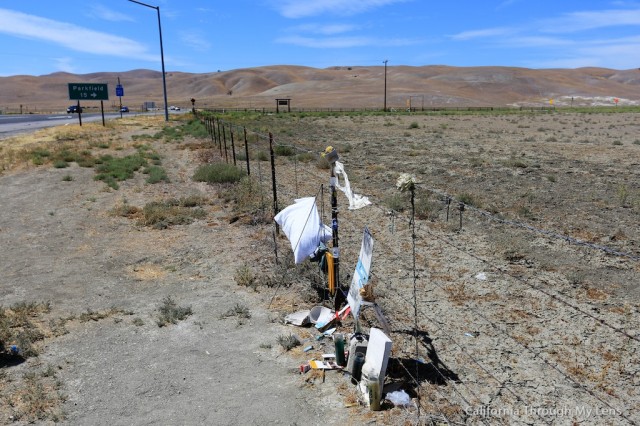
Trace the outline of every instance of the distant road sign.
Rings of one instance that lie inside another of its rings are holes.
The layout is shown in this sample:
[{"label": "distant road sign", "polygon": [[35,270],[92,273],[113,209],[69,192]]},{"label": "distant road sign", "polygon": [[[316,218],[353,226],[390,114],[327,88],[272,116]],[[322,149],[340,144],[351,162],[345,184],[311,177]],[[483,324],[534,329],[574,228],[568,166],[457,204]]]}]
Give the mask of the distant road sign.
[{"label": "distant road sign", "polygon": [[84,83],[68,83],[69,99],[72,100],[108,100],[108,84]]},{"label": "distant road sign", "polygon": [[124,90],[122,85],[118,84],[116,87],[116,96],[120,97],[123,96],[124,96]]}]

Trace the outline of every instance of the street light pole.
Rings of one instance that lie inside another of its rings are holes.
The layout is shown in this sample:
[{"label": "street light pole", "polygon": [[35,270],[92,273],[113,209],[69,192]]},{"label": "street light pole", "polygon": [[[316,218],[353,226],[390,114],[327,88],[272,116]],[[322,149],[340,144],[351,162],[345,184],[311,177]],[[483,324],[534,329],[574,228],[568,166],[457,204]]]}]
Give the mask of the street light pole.
[{"label": "street light pole", "polygon": [[164,59],[162,34],[160,14],[160,10],[159,6],[154,6],[135,0],[128,0],[131,2],[150,8],[155,9],[157,12],[159,32],[160,46],[161,57],[162,73],[163,87],[164,103],[165,117],[165,121],[169,121],[168,105],[166,83],[166,76]]},{"label": "street light pole", "polygon": [[388,60],[384,60],[383,62],[385,66],[384,71],[384,110],[386,113],[387,109],[387,64]]}]

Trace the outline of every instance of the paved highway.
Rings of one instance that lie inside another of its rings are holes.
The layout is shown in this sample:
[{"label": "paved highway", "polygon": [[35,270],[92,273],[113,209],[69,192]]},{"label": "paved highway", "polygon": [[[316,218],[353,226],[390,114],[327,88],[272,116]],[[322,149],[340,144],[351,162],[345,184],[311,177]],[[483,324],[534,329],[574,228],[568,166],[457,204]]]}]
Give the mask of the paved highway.
[{"label": "paved highway", "polygon": [[[68,125],[78,123],[78,114],[31,114],[15,115],[11,115],[0,115],[0,139],[2,139],[22,133],[27,133],[41,128]],[[82,113],[82,119],[83,123],[87,122],[100,121],[103,116],[99,113]],[[107,120],[120,117],[120,112],[114,113],[105,113],[105,120]],[[162,111],[143,114],[155,115],[162,114]],[[136,113],[126,113],[122,116],[136,115]]]}]

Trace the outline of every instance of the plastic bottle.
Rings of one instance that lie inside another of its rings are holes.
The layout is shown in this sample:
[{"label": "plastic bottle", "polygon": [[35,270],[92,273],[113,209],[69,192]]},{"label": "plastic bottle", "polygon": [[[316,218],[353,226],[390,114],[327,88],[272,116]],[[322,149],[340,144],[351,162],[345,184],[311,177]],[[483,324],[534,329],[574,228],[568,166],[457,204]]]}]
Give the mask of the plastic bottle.
[{"label": "plastic bottle", "polygon": [[377,374],[373,370],[368,374],[368,379],[367,388],[370,410],[375,411],[379,411],[381,408],[380,404],[381,400],[381,387],[378,378]]},{"label": "plastic bottle", "polygon": [[336,363],[340,366],[346,366],[345,358],[345,354],[344,347],[345,343],[343,334],[339,333],[335,333],[333,338],[334,338],[335,353],[336,359]]},{"label": "plastic bottle", "polygon": [[357,352],[354,356],[353,368],[352,375],[352,383],[355,384],[361,380],[362,372],[362,368],[364,364],[365,360],[365,356],[362,352]]}]

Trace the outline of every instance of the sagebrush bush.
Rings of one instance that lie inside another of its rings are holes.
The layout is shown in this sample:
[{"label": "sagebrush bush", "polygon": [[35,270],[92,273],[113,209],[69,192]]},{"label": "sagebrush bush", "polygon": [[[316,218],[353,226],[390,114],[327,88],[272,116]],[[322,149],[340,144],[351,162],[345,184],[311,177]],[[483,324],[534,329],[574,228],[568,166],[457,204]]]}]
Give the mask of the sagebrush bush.
[{"label": "sagebrush bush", "polygon": [[191,307],[182,307],[178,306],[174,300],[169,296],[163,299],[162,304],[159,308],[159,315],[157,323],[159,327],[162,327],[171,324],[176,324],[177,322],[185,319],[193,313]]},{"label": "sagebrush bush", "polygon": [[140,225],[151,226],[157,229],[164,229],[172,225],[186,225],[191,223],[196,219],[202,218],[206,216],[206,212],[201,208],[184,207],[179,200],[168,200],[166,201],[156,201],[148,203],[143,207],[139,221]]},{"label": "sagebrush bush", "polygon": [[244,171],[233,165],[222,163],[215,163],[211,164],[207,164],[199,166],[192,179],[199,182],[216,183],[234,183],[240,181],[246,174]]},{"label": "sagebrush bush", "polygon": [[236,270],[235,274],[234,279],[237,285],[245,287],[256,288],[256,278],[252,271],[248,266],[244,265]]},{"label": "sagebrush bush", "polygon": [[154,184],[160,182],[169,182],[168,176],[164,168],[159,166],[155,165],[151,166],[144,170],[143,174],[144,173],[148,175],[146,182],[150,184]]},{"label": "sagebrush bush", "polygon": [[295,154],[295,150],[293,147],[286,145],[276,145],[274,149],[274,151],[275,155],[280,156],[292,156]]}]

